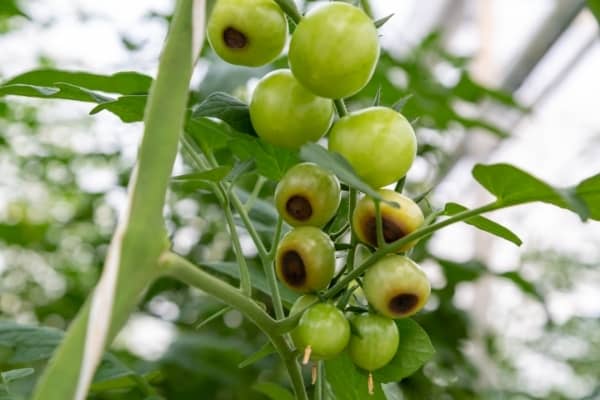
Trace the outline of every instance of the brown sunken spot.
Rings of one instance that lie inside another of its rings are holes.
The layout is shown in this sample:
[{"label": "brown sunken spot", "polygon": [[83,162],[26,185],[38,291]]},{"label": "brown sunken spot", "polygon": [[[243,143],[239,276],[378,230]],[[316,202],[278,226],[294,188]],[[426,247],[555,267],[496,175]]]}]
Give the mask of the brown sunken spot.
[{"label": "brown sunken spot", "polygon": [[309,200],[302,196],[296,195],[290,197],[286,204],[286,209],[289,214],[295,219],[299,221],[306,221],[311,217],[313,212],[311,204]]},{"label": "brown sunken spot", "polygon": [[[405,233],[401,227],[392,220],[389,219],[382,215],[382,223],[383,235],[385,243],[390,243],[400,239],[405,236]],[[364,224],[366,237],[370,245],[377,246],[377,225],[375,216],[367,219]]]},{"label": "brown sunken spot", "polygon": [[408,313],[415,308],[417,304],[419,299],[417,295],[412,294],[408,293],[403,293],[391,298],[388,304],[389,309],[395,314],[399,315]]},{"label": "brown sunken spot", "polygon": [[231,27],[227,27],[223,33],[223,39],[227,47],[234,49],[240,49],[246,47],[248,41],[245,35],[241,32]]},{"label": "brown sunken spot", "polygon": [[284,280],[290,285],[294,287],[299,287],[305,284],[306,278],[306,269],[303,261],[300,255],[295,250],[291,250],[284,253],[281,259],[281,270]]}]

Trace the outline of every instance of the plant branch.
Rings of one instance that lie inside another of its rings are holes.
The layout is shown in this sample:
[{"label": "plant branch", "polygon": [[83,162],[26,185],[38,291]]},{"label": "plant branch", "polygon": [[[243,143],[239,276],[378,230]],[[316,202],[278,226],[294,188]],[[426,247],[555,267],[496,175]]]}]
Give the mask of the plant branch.
[{"label": "plant branch", "polygon": [[302,18],[302,16],[293,0],[274,0],[286,14],[297,24],[299,23]]},{"label": "plant branch", "polygon": [[161,256],[161,267],[164,274],[191,285],[197,288],[239,311],[265,333],[276,349],[286,365],[297,399],[302,400],[308,400],[301,371],[294,352],[287,343],[284,338],[278,331],[277,322],[270,317],[260,306],[237,289],[204,271],[185,259],[168,251]]},{"label": "plant branch", "polygon": [[395,253],[404,245],[427,236],[438,230],[455,223],[463,221],[475,216],[498,209],[509,207],[516,204],[506,204],[496,201],[478,208],[464,211],[444,220],[424,227],[398,240],[381,247],[363,262],[360,266],[355,269],[350,271],[333,286],[325,292],[324,297],[330,298],[344,289],[350,282],[358,277],[368,268],[388,254]]},{"label": "plant branch", "polygon": [[347,115],[348,113],[348,111],[345,103],[343,99],[335,99],[334,102],[336,108],[337,114],[338,112],[339,117],[343,117]]}]

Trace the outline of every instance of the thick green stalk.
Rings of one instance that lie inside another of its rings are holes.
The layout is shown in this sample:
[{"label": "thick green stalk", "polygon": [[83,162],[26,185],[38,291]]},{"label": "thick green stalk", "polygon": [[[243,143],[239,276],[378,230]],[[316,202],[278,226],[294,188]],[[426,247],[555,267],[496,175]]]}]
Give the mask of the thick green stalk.
[{"label": "thick green stalk", "polygon": [[284,336],[279,334],[276,321],[271,318],[258,304],[238,290],[225,282],[209,274],[183,258],[173,253],[165,253],[161,258],[161,267],[163,273],[197,288],[239,311],[265,333],[276,349],[286,365],[297,399],[302,400],[308,400],[301,371],[295,353],[286,342]]},{"label": "thick green stalk", "polygon": [[[158,75],[152,87],[145,115],[145,128],[137,165],[131,178],[128,205],[112,240],[103,273],[98,286],[76,317],[39,381],[33,395],[33,400],[66,400],[83,399],[103,350],[116,334],[136,305],[143,291],[158,274],[158,258],[168,243],[162,216],[165,195],[177,149],[179,134],[183,126],[188,92],[188,86],[192,71],[194,51],[192,44],[193,29],[192,24],[193,0],[179,0],[167,42],[161,57]],[[200,6],[204,7],[203,2],[198,2]]]},{"label": "thick green stalk", "polygon": [[355,269],[350,271],[333,286],[325,292],[324,297],[329,298],[335,295],[344,289],[350,282],[358,277],[368,268],[388,254],[392,254],[396,252],[405,244],[425,237],[442,228],[455,223],[460,222],[481,214],[495,210],[512,206],[497,201],[478,208],[464,211],[444,220],[424,227],[398,240],[388,244],[380,248],[363,262],[360,266]]},{"label": "thick green stalk", "polygon": [[295,0],[274,0],[286,14],[297,24],[299,23],[302,17],[294,1]]}]

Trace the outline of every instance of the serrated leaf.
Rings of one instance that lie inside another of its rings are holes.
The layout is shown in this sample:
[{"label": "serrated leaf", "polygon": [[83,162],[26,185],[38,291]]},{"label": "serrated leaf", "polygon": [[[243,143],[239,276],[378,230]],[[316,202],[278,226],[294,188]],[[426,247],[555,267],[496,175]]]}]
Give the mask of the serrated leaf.
[{"label": "serrated leaf", "polygon": [[[583,221],[590,217],[594,219],[599,219],[597,207],[593,202],[600,193],[600,179],[595,176],[590,178],[574,188],[560,189],[552,186],[510,164],[503,164],[483,165],[479,164],[475,166],[472,173],[474,177],[481,185],[498,198],[503,205],[514,205],[532,202],[543,202],[570,210],[578,214]],[[589,207],[594,208],[595,212],[591,212]]]},{"label": "serrated leaf", "polygon": [[259,382],[252,386],[252,389],[258,392],[263,394],[272,400],[294,400],[295,398],[291,392],[287,389],[277,384],[270,382]]},{"label": "serrated leaf", "polygon": [[57,83],[52,87],[31,85],[25,84],[12,84],[0,86],[0,96],[11,95],[16,95],[26,97],[42,98],[61,99],[95,103],[111,101],[114,99],[80,87],[65,83]]},{"label": "serrated leaf", "polygon": [[105,110],[117,115],[124,123],[138,122],[143,120],[144,116],[144,112],[148,96],[146,95],[125,95],[127,96],[122,96],[114,100],[107,101],[100,104],[91,110],[89,114],[93,115]]},{"label": "serrated leaf", "polygon": [[238,368],[244,368],[255,363],[260,360],[271,354],[275,353],[276,351],[271,342],[266,342],[259,350],[251,355],[241,362],[239,363]]},{"label": "serrated leaf", "polygon": [[228,146],[241,161],[252,160],[256,163],[257,172],[267,178],[277,181],[281,179],[288,169],[300,161],[297,151],[271,145],[255,137],[235,132],[234,133],[232,139],[228,142]]},{"label": "serrated leaf", "polygon": [[373,396],[368,394],[368,377],[367,373],[358,369],[352,362],[346,351],[332,359],[325,361],[326,378],[337,400],[386,400],[381,387],[381,381],[375,379],[374,392]]},{"label": "serrated leaf", "polygon": [[302,146],[300,150],[300,157],[306,161],[313,162],[335,174],[339,179],[348,185],[366,194],[375,199],[383,200],[379,193],[361,179],[355,172],[351,165],[340,154],[329,152],[321,146],[315,143],[309,143]]},{"label": "serrated leaf", "polygon": [[[519,246],[522,244],[521,239],[515,234],[507,228],[483,216],[475,216],[463,221],[463,222],[484,231],[507,240]],[[451,216],[467,210],[469,209],[457,203],[449,203],[445,205],[443,213],[445,215]]]},{"label": "serrated leaf", "polygon": [[598,23],[600,24],[600,0],[587,0],[587,3],[590,10],[595,17]]},{"label": "serrated leaf", "polygon": [[226,93],[220,92],[216,92],[211,94],[204,100],[192,108],[192,118],[207,117],[212,117],[217,118],[225,122],[234,129],[241,132],[252,134],[257,136],[251,123],[248,105],[240,100]]},{"label": "serrated leaf", "polygon": [[393,13],[374,21],[374,24],[377,29],[378,28],[382,27],[386,22],[394,16],[394,13]]},{"label": "serrated leaf", "polygon": [[232,130],[230,126],[223,122],[204,117],[192,118],[187,121],[185,129],[187,135],[193,139],[202,149],[204,147],[210,150],[216,150],[226,147],[232,135]]},{"label": "serrated leaf", "polygon": [[411,375],[424,365],[435,354],[435,350],[427,334],[423,328],[412,319],[407,318],[395,321],[399,331],[399,346],[396,354],[389,364],[373,373],[376,380],[384,383],[399,381]]},{"label": "serrated leaf", "polygon": [[23,84],[39,86],[54,86],[58,83],[65,83],[90,90],[127,95],[142,94],[148,93],[152,82],[152,78],[148,76],[135,72],[126,71],[116,73],[112,75],[102,75],[85,72],[75,71],[68,71],[52,69],[40,69],[38,70],[28,71],[5,82],[4,85],[18,84]]}]

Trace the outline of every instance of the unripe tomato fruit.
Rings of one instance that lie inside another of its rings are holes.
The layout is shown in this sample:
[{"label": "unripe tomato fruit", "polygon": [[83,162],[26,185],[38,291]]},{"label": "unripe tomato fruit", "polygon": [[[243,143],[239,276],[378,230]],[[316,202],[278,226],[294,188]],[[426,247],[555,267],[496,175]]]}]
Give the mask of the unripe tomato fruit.
[{"label": "unripe tomato fruit", "polygon": [[347,346],[350,336],[350,327],[348,322],[343,313],[331,303],[319,303],[305,310],[297,326],[291,333],[294,343],[298,349],[305,352],[305,356],[304,363],[307,363],[309,358],[313,360],[325,360],[334,357],[343,351]]},{"label": "unripe tomato fruit", "polygon": [[315,9],[306,15],[297,26],[292,36],[288,57],[292,72],[303,85],[317,95],[334,99],[339,99],[353,95],[362,89],[371,78],[378,60],[380,50],[377,32],[373,21],[359,8],[342,2],[329,2]]},{"label": "unripe tomato fruit", "polygon": [[[397,208],[385,202],[380,202],[380,209],[382,221],[383,235],[385,243],[391,243],[413,232],[423,225],[424,219],[423,213],[418,205],[409,198],[392,190],[385,189],[377,190],[384,200],[396,203]],[[376,212],[374,200],[368,196],[364,196],[358,201],[353,213],[352,220],[352,226],[359,240],[372,246],[377,248],[377,241]],[[401,247],[398,252],[405,252],[416,245],[416,240]]]},{"label": "unripe tomato fruit", "polygon": [[352,166],[360,177],[367,183],[376,188],[388,185],[397,181],[406,175],[416,157],[417,143],[413,128],[403,115],[389,108],[383,107],[370,107],[348,115],[335,122],[330,132],[328,147],[330,151],[340,153]]},{"label": "unripe tomato fruit", "polygon": [[365,295],[370,305],[379,313],[390,318],[401,318],[410,316],[416,313],[426,304],[431,290],[429,282],[425,274],[416,263],[404,256],[396,255],[388,255],[370,267],[364,275],[363,288]]},{"label": "unripe tomato fruit", "polygon": [[268,63],[273,60],[282,52],[287,38],[287,21],[284,13],[273,0],[218,0],[213,9],[207,24],[207,36],[211,46],[219,57],[232,64],[248,66],[260,66]]},{"label": "unripe tomato fruit", "polygon": [[352,318],[351,323],[357,334],[352,333],[349,343],[348,352],[354,364],[367,371],[371,372],[383,367],[389,363],[393,358],[398,348],[399,340],[399,334],[397,326],[393,320],[376,314],[363,314]]},{"label": "unripe tomato fruit", "polygon": [[281,281],[292,290],[303,293],[317,291],[326,288],[333,276],[335,265],[335,251],[334,244],[326,234],[317,228],[313,227],[298,227],[286,234],[279,243],[276,251],[275,262],[276,274]]},{"label": "unripe tomato fruit", "polygon": [[309,141],[313,142],[325,135],[332,123],[334,114],[334,108],[332,100],[316,96],[301,85],[292,74],[288,68],[271,72],[262,78],[255,89],[250,103],[249,110],[252,124],[259,137],[268,143],[289,148],[297,148]]},{"label": "unripe tomato fruit", "polygon": [[277,186],[275,192],[275,205],[282,218],[289,224],[293,226],[311,226],[322,227],[335,215],[341,200],[340,183],[335,175],[312,163],[301,163],[290,168]]}]

